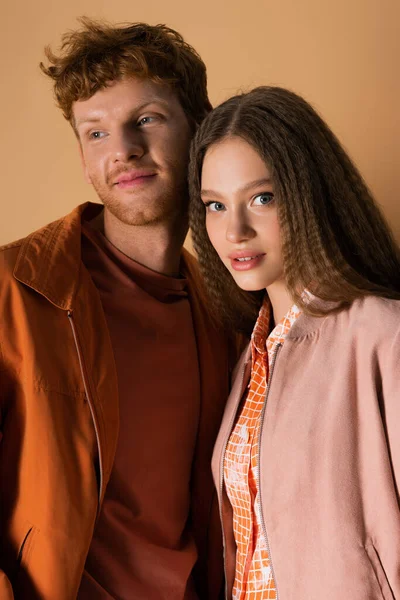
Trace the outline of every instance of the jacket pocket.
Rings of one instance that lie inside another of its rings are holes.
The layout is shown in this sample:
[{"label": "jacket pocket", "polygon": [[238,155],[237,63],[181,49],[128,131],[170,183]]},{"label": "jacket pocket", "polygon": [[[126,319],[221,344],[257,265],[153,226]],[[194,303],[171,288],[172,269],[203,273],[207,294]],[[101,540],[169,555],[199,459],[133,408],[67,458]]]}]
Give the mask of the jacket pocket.
[{"label": "jacket pocket", "polygon": [[376,549],[373,544],[369,544],[365,546],[365,548],[367,554],[375,574],[376,578],[381,589],[383,600],[395,600],[393,593],[390,586],[383,567],[378,553]]},{"label": "jacket pocket", "polygon": [[28,528],[21,542],[18,553],[15,568],[14,581],[18,580],[20,576],[24,572],[29,560],[29,556],[31,552],[33,547],[36,530],[33,526],[29,525],[28,524]]}]

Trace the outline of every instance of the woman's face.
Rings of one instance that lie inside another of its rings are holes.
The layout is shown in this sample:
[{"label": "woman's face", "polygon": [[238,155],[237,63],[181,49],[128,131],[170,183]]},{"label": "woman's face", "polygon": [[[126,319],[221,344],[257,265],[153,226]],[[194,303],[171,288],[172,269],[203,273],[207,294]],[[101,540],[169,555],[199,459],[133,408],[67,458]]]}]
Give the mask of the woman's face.
[{"label": "woman's face", "polygon": [[266,165],[254,148],[241,138],[232,136],[210,147],[206,153],[203,163],[201,182],[201,198],[206,207],[206,225],[209,238],[223,263],[229,271],[240,288],[251,291],[284,285],[281,237],[273,188],[269,171]]}]

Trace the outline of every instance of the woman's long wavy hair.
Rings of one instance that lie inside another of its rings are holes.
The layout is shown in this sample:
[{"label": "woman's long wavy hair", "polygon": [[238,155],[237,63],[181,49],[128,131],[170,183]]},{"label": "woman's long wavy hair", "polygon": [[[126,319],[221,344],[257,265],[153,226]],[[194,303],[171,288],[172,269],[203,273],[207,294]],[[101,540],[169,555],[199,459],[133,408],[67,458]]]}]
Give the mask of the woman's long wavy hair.
[{"label": "woman's long wavy hair", "polygon": [[[321,315],[333,309],[341,309],[358,297],[369,295],[400,299],[400,253],[390,231],[365,182],[331,130],[308,103],[293,92],[277,87],[259,87],[248,93],[235,96],[222,104],[206,117],[197,132],[192,144],[189,172],[190,201],[190,221],[195,249],[214,311],[218,319],[236,330],[250,332],[256,319],[263,294],[243,291],[236,284],[211,244],[207,234],[205,208],[201,200],[201,173],[204,156],[210,147],[229,137],[238,136],[253,146],[265,162],[271,173],[283,244],[284,272],[288,289],[297,305],[306,313]],[[302,293],[306,289],[319,299],[335,303],[323,309],[315,303],[305,303]]]}]

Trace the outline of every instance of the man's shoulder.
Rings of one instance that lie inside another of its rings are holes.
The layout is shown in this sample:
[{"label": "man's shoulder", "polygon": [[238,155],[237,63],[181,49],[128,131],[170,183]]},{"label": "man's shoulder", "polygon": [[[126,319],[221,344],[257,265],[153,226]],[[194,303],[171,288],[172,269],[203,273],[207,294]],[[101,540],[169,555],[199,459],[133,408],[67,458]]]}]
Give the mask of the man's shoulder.
[{"label": "man's shoulder", "polygon": [[23,238],[18,240],[11,242],[0,247],[0,281],[3,281],[4,277],[6,277],[8,273],[12,275],[20,251],[26,238]]},{"label": "man's shoulder", "polygon": [[85,203],[75,208],[68,214],[48,223],[19,240],[7,244],[0,247],[0,281],[15,272],[21,276],[23,281],[31,280],[33,275],[39,272],[45,274],[44,264],[49,268],[56,263],[58,267],[62,262],[62,257],[68,258],[70,264],[72,260],[78,261],[80,256],[81,217],[83,212],[90,203]]},{"label": "man's shoulder", "polygon": [[49,223],[31,232],[24,237],[6,244],[0,246],[0,279],[9,273],[12,274],[17,263],[21,252],[23,252],[23,248],[29,245],[30,241],[44,237],[62,221],[62,219],[57,220]]}]

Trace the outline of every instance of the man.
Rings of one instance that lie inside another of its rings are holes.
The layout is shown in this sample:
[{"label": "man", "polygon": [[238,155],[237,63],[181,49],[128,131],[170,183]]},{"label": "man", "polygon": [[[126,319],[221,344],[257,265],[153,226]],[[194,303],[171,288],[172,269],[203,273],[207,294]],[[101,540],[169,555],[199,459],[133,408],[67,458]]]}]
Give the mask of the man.
[{"label": "man", "polygon": [[210,109],[204,63],[178,33],[164,26],[138,25],[115,27],[84,19],[81,30],[65,34],[59,57],[47,49],[48,66],[41,65],[43,71],[52,78],[57,102],[77,135],[85,176],[103,203],[79,206],[70,215],[2,249],[0,256],[0,388],[2,441],[0,447],[1,513],[0,598],[59,600],[86,599],[191,600],[218,598],[222,581],[219,531],[210,468],[211,453],[228,391],[228,344],[209,318],[193,258],[181,248],[187,231],[186,171],[189,143],[197,125]]}]

